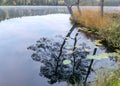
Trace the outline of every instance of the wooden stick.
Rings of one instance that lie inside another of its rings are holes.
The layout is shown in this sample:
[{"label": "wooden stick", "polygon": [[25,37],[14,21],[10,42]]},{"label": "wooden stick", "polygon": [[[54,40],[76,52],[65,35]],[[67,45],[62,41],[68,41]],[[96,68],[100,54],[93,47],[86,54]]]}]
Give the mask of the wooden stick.
[{"label": "wooden stick", "polygon": [[[86,84],[87,79],[91,71],[91,69],[94,59],[92,59],[90,64],[88,70],[85,80],[84,84]],[[94,56],[96,54],[97,48],[95,48],[93,54]]]}]

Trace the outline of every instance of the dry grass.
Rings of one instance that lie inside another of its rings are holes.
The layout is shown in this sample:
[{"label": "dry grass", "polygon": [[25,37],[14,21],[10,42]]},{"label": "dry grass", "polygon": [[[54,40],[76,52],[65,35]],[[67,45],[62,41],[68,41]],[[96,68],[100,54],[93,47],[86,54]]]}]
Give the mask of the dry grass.
[{"label": "dry grass", "polygon": [[110,16],[107,15],[107,13],[105,13],[104,17],[101,17],[100,15],[100,11],[98,10],[94,10],[88,9],[86,10],[82,10],[82,16],[80,16],[77,10],[74,10],[74,15],[75,15],[77,19],[76,23],[79,25],[87,27],[92,29],[93,27],[94,31],[96,29],[103,29],[107,27],[108,27],[111,22],[111,20]]},{"label": "dry grass", "polygon": [[85,32],[89,32],[89,31],[94,34],[103,39],[107,42],[107,46],[111,47],[111,46],[115,48],[119,48],[120,50],[120,34],[119,36],[120,32],[120,10],[119,12],[115,12],[107,13],[109,12],[104,12],[104,16],[102,18],[100,15],[100,11],[98,10],[88,9],[86,10],[82,10],[82,15],[79,15],[79,12],[75,10],[74,11],[74,15],[76,16],[77,20],[75,21],[73,21],[72,17],[71,19],[71,23],[75,23],[78,26],[87,28],[87,31]]}]

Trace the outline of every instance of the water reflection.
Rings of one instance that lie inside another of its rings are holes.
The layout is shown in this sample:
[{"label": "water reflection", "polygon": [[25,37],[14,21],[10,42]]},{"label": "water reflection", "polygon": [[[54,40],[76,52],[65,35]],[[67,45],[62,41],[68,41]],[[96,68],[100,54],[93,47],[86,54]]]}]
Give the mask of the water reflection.
[{"label": "water reflection", "polygon": [[[86,85],[87,78],[91,78],[88,76],[92,73],[90,72],[93,71],[95,72],[93,68],[92,67],[93,64],[96,63],[96,59],[95,62],[92,58],[92,60],[86,58],[89,53],[90,55],[90,51],[89,50],[91,46],[89,47],[86,43],[82,43],[79,41],[80,37],[79,36],[80,34],[79,30],[73,34],[75,35],[71,37],[71,35],[74,30],[76,26],[74,24],[73,26],[68,32],[63,41],[56,41],[53,39],[46,38],[44,37],[39,39],[36,44],[29,47],[28,49],[29,49],[35,52],[31,56],[34,61],[38,61],[42,63],[42,66],[40,68],[40,76],[47,78],[49,84],[53,84],[57,82],[62,82],[66,81],[68,84],[72,84],[73,85],[77,83],[78,84],[80,84],[86,86]],[[70,60],[71,63],[69,64],[64,64],[63,61],[65,60]],[[97,48],[95,48],[93,54],[94,55],[96,54]],[[104,62],[102,62],[101,61],[101,65],[103,65]],[[112,63],[108,64],[110,66],[111,64]],[[98,69],[101,68],[102,66],[98,68]],[[102,67],[104,68],[106,67],[104,66]],[[94,76],[95,75],[91,76],[94,77]],[[107,63],[107,61],[105,62],[106,63]],[[112,58],[111,60],[113,60]],[[109,60],[108,62],[110,62]],[[72,41],[74,42],[71,42]]]},{"label": "water reflection", "polygon": [[[90,61],[85,58],[88,53],[84,53],[85,55],[80,54],[79,51],[83,52],[84,48],[88,48],[89,50],[88,44],[89,44],[85,35],[81,33],[78,36],[76,30],[73,31],[70,35],[74,34],[72,35],[74,36],[66,37],[63,35],[65,35],[67,30],[69,30],[71,26],[69,20],[70,15],[60,14],[54,14],[52,15],[40,16],[16,18],[0,22],[0,50],[0,86],[47,86],[51,86],[50,84],[46,83],[47,79],[43,78],[47,76],[48,78],[46,71],[42,71],[46,74],[43,74],[41,71],[40,74],[44,77],[42,77],[38,76],[39,70],[39,66],[44,69],[47,65],[48,67],[47,62],[53,65],[49,65],[48,70],[54,72],[53,74],[55,74],[55,72],[52,68],[57,68],[59,74],[62,72],[67,74],[61,74],[63,77],[63,75],[67,77],[67,75],[68,74],[68,78],[61,78],[58,74],[58,79],[57,82],[61,82],[64,81],[74,83],[70,76],[72,77],[76,77],[83,75],[82,78],[80,77],[80,80],[85,78],[84,77],[84,72],[86,75],[86,72],[82,69],[86,69],[89,67],[83,67],[83,65],[87,66],[89,62]],[[31,57],[38,62],[33,62],[30,58],[31,53],[25,49],[25,48],[34,43],[37,39],[38,41],[39,37],[41,37],[40,41],[43,37],[47,40],[50,40],[50,42],[47,42],[51,47],[51,49],[45,48],[47,50],[45,51],[44,52],[44,47],[42,48],[38,48],[38,45],[43,44],[45,47],[46,41],[44,44],[42,40],[40,44],[39,41],[32,47],[34,52],[33,56]],[[100,65],[105,66],[111,67],[112,62],[108,59],[104,59],[104,60],[94,62],[96,70],[97,69],[99,69]],[[69,59],[73,62],[72,63],[68,65],[63,65],[61,61],[65,59]],[[60,61],[54,59],[61,53],[56,50],[60,50],[61,47],[63,54],[60,57]],[[66,85],[65,83],[57,83],[52,86],[67,86]],[[76,53],[72,54],[71,50],[73,50],[74,46],[74,44],[77,45],[75,49]],[[58,39],[54,36],[59,34],[63,36],[64,36],[64,38],[62,37],[57,40]],[[65,38],[67,39],[62,50],[61,46],[62,45]],[[76,72],[78,71],[82,71],[82,70],[84,71],[77,76],[74,76],[80,73]],[[82,64],[78,63],[81,61],[85,61],[86,62]],[[74,41],[76,40],[75,36],[76,34],[77,36],[77,43]],[[77,64],[79,65],[78,69],[75,68],[77,68]],[[71,73],[66,73],[66,72],[71,71]],[[76,63],[74,66],[74,59]],[[62,65],[62,70],[60,70],[60,69]],[[42,52],[38,51],[41,49]],[[74,56],[76,55],[79,56],[79,57]],[[50,82],[51,78],[51,76],[49,80]],[[51,25],[51,23],[53,24],[55,25]],[[58,45],[56,44],[54,43],[58,43]],[[56,46],[56,48],[52,47]],[[78,49],[78,53],[77,55],[77,51]],[[44,59],[48,59],[44,61]],[[93,80],[93,78],[91,79],[89,80]],[[75,79],[74,79],[74,80],[78,81]],[[58,80],[62,80],[60,81],[58,81]],[[55,22],[58,21],[60,22]],[[80,47],[83,46],[82,48]],[[41,55],[41,60],[40,58]],[[76,57],[75,59],[73,58]],[[41,65],[42,62],[42,67]],[[57,65],[58,62],[58,67]]]},{"label": "water reflection", "polygon": [[[90,53],[84,50],[87,48],[88,48],[85,43],[81,44],[77,44],[78,38],[77,39],[79,32],[77,32],[72,40],[74,41],[73,47],[68,44],[66,46],[66,43],[72,32],[75,28],[75,26],[73,26],[68,33],[65,38],[63,42],[59,42],[46,38],[40,38],[39,42],[38,40],[37,43],[38,44],[29,47],[28,49],[30,49],[34,51],[34,53],[32,55],[32,59],[36,61],[40,61],[43,65],[40,68],[40,76],[43,76],[47,78],[49,83],[52,84],[57,83],[55,82],[60,82],[65,81],[71,84],[75,84],[75,82],[79,83],[82,82],[83,84],[85,77],[86,73],[87,75],[88,64],[90,60],[86,59],[86,56]],[[71,62],[72,63],[67,65],[63,64],[63,62],[65,59],[69,59]],[[76,46],[80,46],[82,48],[77,48]],[[70,46],[70,48],[65,48],[68,46]],[[71,54],[70,51],[73,51]]]},{"label": "water reflection", "polygon": [[[40,77],[38,76],[40,65],[39,63],[35,62],[31,59],[30,58],[31,53],[25,48],[32,44],[35,43],[33,42],[39,39],[39,37],[47,37],[51,38],[60,33],[63,34],[67,33],[65,31],[71,26],[69,22],[69,15],[63,14],[54,14],[52,15],[40,16],[36,16],[17,18],[7,20],[0,22],[0,69],[0,86],[50,86],[43,77]],[[57,83],[52,86],[65,86],[65,83],[60,83],[62,84]],[[50,22],[56,25],[57,26],[50,26],[52,25],[48,22]],[[60,21],[61,22],[56,22],[56,21]],[[54,21],[53,19],[54,17]]]},{"label": "water reflection", "polygon": [[[26,16],[30,16],[41,15],[52,14],[56,13],[54,14],[59,13],[68,13],[68,10],[66,6],[0,6],[0,21],[7,19],[19,17]],[[113,11],[119,11],[120,9],[120,7],[115,7],[113,6],[109,7],[105,6],[104,9],[106,11],[110,11],[108,12]],[[99,6],[83,6],[80,8],[84,10],[85,9],[99,9]]]},{"label": "water reflection", "polygon": [[19,17],[26,16],[30,16],[41,15],[59,13],[68,13],[67,8],[65,7],[49,7],[45,6],[47,7],[43,6],[45,7],[39,6],[29,6],[31,7],[25,6],[10,6],[6,7],[8,6],[4,7],[5,6],[1,7],[0,8],[0,21],[7,19]]}]

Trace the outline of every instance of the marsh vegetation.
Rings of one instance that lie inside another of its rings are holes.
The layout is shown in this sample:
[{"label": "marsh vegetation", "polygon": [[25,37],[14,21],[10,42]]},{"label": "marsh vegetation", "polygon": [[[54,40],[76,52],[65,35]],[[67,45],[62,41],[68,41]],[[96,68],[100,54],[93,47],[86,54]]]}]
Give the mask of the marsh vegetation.
[{"label": "marsh vegetation", "polygon": [[104,16],[102,18],[100,15],[100,11],[98,10],[89,9],[87,10],[82,10],[82,15],[79,15],[78,11],[74,10],[74,14],[77,19],[78,20],[74,21],[72,20],[74,19],[70,18],[72,24],[76,24],[79,28],[80,26],[80,29],[89,34],[93,34],[95,35],[97,39],[102,40],[100,41],[103,45],[107,46],[110,51],[115,51],[117,48],[118,53],[120,51],[118,51],[120,48],[120,35],[119,37],[120,31],[120,23],[119,25],[120,19],[120,14],[119,10],[118,12],[104,12]]}]

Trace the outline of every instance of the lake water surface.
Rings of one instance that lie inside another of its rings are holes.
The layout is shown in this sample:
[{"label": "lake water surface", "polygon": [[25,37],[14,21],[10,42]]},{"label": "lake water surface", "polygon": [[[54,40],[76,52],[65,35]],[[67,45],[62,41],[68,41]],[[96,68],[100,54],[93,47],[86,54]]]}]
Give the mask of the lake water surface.
[{"label": "lake water surface", "polygon": [[[50,68],[50,70],[54,69],[54,67],[52,67],[47,69],[43,68],[48,66],[44,66],[46,65],[41,62],[45,63],[44,60],[40,61],[39,58],[34,57],[34,55],[31,59],[31,55],[34,53],[40,56],[44,55],[44,58],[49,59],[46,61],[50,60],[54,60],[49,58],[49,54],[51,54],[51,50],[43,54],[40,53],[39,49],[37,49],[33,51],[28,50],[27,48],[32,45],[37,46],[37,45],[36,41],[40,40],[44,40],[42,39],[45,38],[48,40],[53,40],[49,42],[46,43],[50,43],[54,45],[56,43],[61,43],[57,45],[56,44],[56,51],[57,51],[57,47],[59,49],[64,39],[64,38],[71,28],[72,26],[70,23],[69,19],[70,15],[69,15],[67,10],[66,7],[0,7],[0,58],[0,86],[67,86],[68,82],[67,78],[69,77],[69,79],[71,74],[69,69],[65,69],[62,74],[60,70],[59,79],[57,74],[55,77],[48,76],[50,75],[46,71]],[[102,67],[117,67],[117,63],[114,61],[109,59],[105,59],[103,60],[95,61],[96,65],[95,66],[96,70]],[[93,47],[89,49],[91,49],[90,55],[93,51],[94,44],[87,44],[89,38],[86,37],[83,33],[79,32],[79,34],[78,38],[80,38],[79,42],[78,43],[86,46],[90,46]],[[71,42],[65,44],[66,48],[69,44],[70,47],[75,42]],[[106,50],[100,49],[99,48],[97,54],[98,54],[105,51]],[[75,29],[71,35],[73,36],[77,33],[77,29]],[[119,7],[113,7],[112,10],[116,10],[120,9]],[[95,76],[94,72],[88,80],[89,82],[92,78],[93,79],[92,75]],[[65,54],[63,59],[64,59],[70,56]],[[58,80],[56,81],[52,81],[56,76]],[[60,78],[60,76],[67,76],[64,78]],[[63,71],[65,67],[60,67]],[[56,52],[58,56],[59,52]],[[48,58],[45,56],[48,55]],[[66,52],[66,50],[64,51],[62,52]],[[73,60],[71,56],[71,60]],[[55,61],[51,62],[54,63],[54,62]],[[71,69],[71,64],[70,67]],[[63,73],[66,72],[68,73]]]}]

